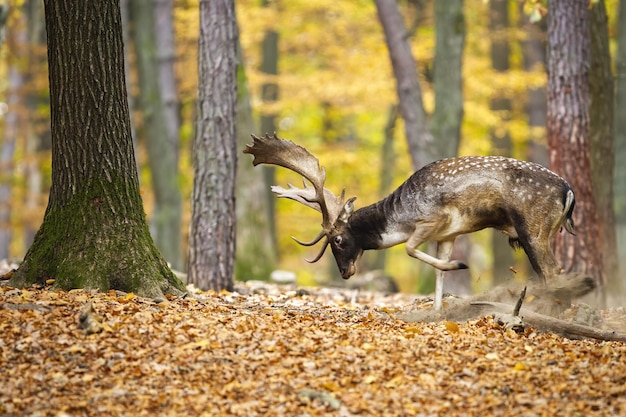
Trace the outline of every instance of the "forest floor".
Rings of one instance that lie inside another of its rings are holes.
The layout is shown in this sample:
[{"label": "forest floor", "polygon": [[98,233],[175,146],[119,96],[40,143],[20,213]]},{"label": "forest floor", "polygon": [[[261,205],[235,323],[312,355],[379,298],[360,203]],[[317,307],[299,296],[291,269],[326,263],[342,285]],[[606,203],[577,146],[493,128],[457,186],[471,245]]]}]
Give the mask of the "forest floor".
[{"label": "forest floor", "polygon": [[[104,294],[85,290],[58,291],[47,288],[13,289],[0,280],[0,416],[203,416],[593,416],[626,415],[626,343],[585,339],[573,340],[529,327],[520,333],[504,329],[489,316],[463,321],[408,322],[399,318],[406,312],[431,308],[431,301],[411,295],[374,293],[335,289],[283,287],[261,283],[237,283],[237,292],[191,294],[187,297],[151,300],[113,291]],[[626,314],[622,308],[599,312],[601,322],[626,327]]]}]

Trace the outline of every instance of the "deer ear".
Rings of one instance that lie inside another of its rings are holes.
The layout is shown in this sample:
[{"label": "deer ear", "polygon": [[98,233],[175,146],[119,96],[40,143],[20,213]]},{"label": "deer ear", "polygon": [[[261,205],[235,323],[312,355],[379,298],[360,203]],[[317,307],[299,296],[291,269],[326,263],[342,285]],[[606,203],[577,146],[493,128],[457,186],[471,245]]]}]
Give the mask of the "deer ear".
[{"label": "deer ear", "polygon": [[356,197],[351,197],[353,198],[348,199],[339,215],[337,220],[341,222],[347,223],[354,211],[354,202],[356,199]]}]

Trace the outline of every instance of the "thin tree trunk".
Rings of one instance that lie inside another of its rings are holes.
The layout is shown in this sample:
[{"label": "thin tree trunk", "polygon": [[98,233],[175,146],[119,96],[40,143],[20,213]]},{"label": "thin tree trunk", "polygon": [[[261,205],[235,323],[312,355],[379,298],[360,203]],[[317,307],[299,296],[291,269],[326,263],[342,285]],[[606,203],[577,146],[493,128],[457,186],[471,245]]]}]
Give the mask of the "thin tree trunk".
[{"label": "thin tree trunk", "polygon": [[[181,249],[182,237],[181,233],[182,211],[182,201],[178,182],[179,172],[179,157],[180,105],[175,73],[176,51],[175,44],[173,0],[154,0],[156,51],[157,64],[159,76],[159,88],[162,105],[163,116],[167,134],[167,140],[173,161],[174,171],[170,173],[175,181],[169,182],[166,194],[170,197],[166,197],[168,217],[163,236],[156,242],[158,247],[167,247],[167,253],[171,252],[172,266],[180,271],[185,267]],[[160,169],[160,162],[151,166],[151,169]],[[164,242],[164,240],[171,240],[171,242]]]},{"label": "thin tree trunk", "polygon": [[[26,113],[24,96],[24,53],[27,49],[27,29],[26,14],[20,11],[20,17],[16,21],[8,43],[11,51],[8,72],[8,93],[6,99],[8,112],[4,117],[4,134],[0,156],[0,260],[8,259],[10,255],[10,248],[12,236],[11,220],[12,214],[12,189],[15,170],[14,156],[19,134],[23,135],[24,127],[23,119]],[[0,10],[0,24],[4,24],[6,16],[1,15],[7,11],[9,6],[3,6]],[[0,27],[0,32],[4,32],[4,27]]]},{"label": "thin tree trunk", "polygon": [[[260,179],[257,170],[264,167],[255,167],[249,163],[237,163],[237,170],[236,204],[237,218],[236,253],[235,273],[238,280],[267,280],[274,269],[276,264],[276,247],[270,233],[270,220],[273,214],[270,210],[266,196],[268,188],[262,178]],[[238,91],[236,117],[238,149],[244,149],[245,145],[250,143],[250,133],[256,131],[250,100],[250,95],[241,53],[241,48],[239,48],[239,57],[237,91]]]},{"label": "thin tree trunk", "polygon": [[[261,60],[260,70],[267,78],[261,87],[261,99],[263,104],[271,106],[277,102],[279,98],[279,86],[275,79],[278,74],[279,40],[279,33],[271,28],[265,31],[261,47]],[[269,221],[270,219],[269,230],[271,243],[277,250],[278,244],[276,218],[276,200],[270,189],[271,185],[276,184],[275,175],[275,167],[271,166],[265,166],[262,171],[265,184],[265,195],[263,196],[269,209],[270,214]],[[276,119],[278,115],[275,109],[270,110],[262,109],[260,119],[260,130],[261,134],[271,134],[277,131]],[[275,7],[274,3],[267,0],[262,0],[263,7]]]},{"label": "thin tree trunk", "polygon": [[178,163],[180,116],[180,105],[178,97],[175,69],[176,55],[174,25],[174,17],[173,0],[154,0],[155,29],[155,37],[157,48],[156,54],[159,77],[159,84],[165,124],[167,132],[168,141],[173,150]]},{"label": "thin tree trunk", "polygon": [[[616,75],[615,106],[614,128],[615,138],[615,161],[626,161],[626,0],[619,1],[617,45],[618,46],[615,59]],[[614,281],[615,287],[625,289],[626,285],[626,243],[626,164],[619,163],[615,165],[613,180],[615,197],[614,205],[617,225],[616,229],[619,259],[622,260],[619,266],[620,281]]]},{"label": "thin tree trunk", "polygon": [[196,135],[194,139],[193,154],[194,180],[191,205],[192,211],[190,228],[189,259],[189,281],[202,289],[232,290],[235,254],[235,229],[236,225],[235,200],[236,153],[235,117],[237,100],[237,25],[233,0],[200,0],[199,70],[199,89],[197,107]]},{"label": "thin tree trunk", "polygon": [[5,41],[6,35],[6,25],[8,17],[9,11],[9,5],[7,4],[3,4],[1,5],[0,6],[0,51],[1,51]]},{"label": "thin tree trunk", "polygon": [[417,65],[412,53],[404,23],[395,0],[375,0],[378,12],[378,16],[384,30],[387,45],[395,79],[400,113],[404,121],[405,134],[413,166],[416,171],[425,164],[435,159],[433,152],[433,137],[428,125],[426,112],[423,105],[421,89],[418,78]]},{"label": "thin tree trunk", "polygon": [[[396,124],[398,117],[398,105],[391,105],[388,111],[388,116],[384,131],[384,140],[381,152],[380,184],[378,194],[380,199],[385,198],[393,190],[394,166],[396,162],[396,153],[394,149],[394,140]],[[387,250],[374,251],[374,254],[370,269],[377,270],[385,270]]]},{"label": "thin tree trunk", "polygon": [[165,292],[181,293],[185,287],[173,274],[156,248],[149,233],[141,200],[132,144],[124,76],[122,36],[119,0],[101,1],[97,3],[78,0],[45,0],[51,103],[52,135],[52,187],[43,223],[21,266],[11,279],[11,285],[22,287],[35,283],[42,284],[52,277],[55,287],[66,289],[77,288],[116,289],[150,297],[162,297]]},{"label": "thin tree trunk", "polygon": [[[492,0],[489,4],[489,26],[491,43],[490,56],[492,69],[500,76],[510,70],[510,43],[507,35],[510,30],[508,0]],[[493,154],[511,157],[512,149],[511,136],[507,125],[510,120],[510,115],[512,108],[510,100],[503,91],[497,91],[491,99],[490,107],[498,121],[498,125],[491,127],[490,134]],[[513,252],[508,244],[508,238],[498,231],[493,229],[491,243],[493,258],[493,266],[492,271],[494,284],[498,285],[508,281],[513,277],[509,268],[514,264]]]},{"label": "thin tree trunk", "polygon": [[[26,185],[26,191],[24,196],[23,221],[24,250],[26,251],[32,245],[34,238],[41,223],[41,206],[48,192],[42,169],[42,154],[47,154],[51,148],[51,137],[48,110],[50,106],[49,89],[47,83],[37,89],[32,87],[27,89],[25,100],[26,110],[26,119],[24,123],[24,134],[25,138],[24,153],[28,156],[22,164]],[[27,17],[28,25],[28,68],[25,81],[26,85],[37,85],[41,75],[41,70],[46,71],[48,63],[45,54],[46,43],[45,24],[43,5],[39,0],[29,0],[24,3],[24,11]]]},{"label": "thin tree trunk", "polygon": [[613,182],[606,179],[612,178],[614,170],[614,85],[609,47],[608,24],[608,19],[604,0],[600,0],[591,8],[590,17],[591,61],[590,76],[590,84],[591,104],[589,109],[590,113],[590,137],[592,186],[598,211],[602,247],[603,267],[603,280],[600,294],[604,303],[606,303],[606,287],[612,281],[617,278],[617,243],[615,231],[615,219],[613,203]]},{"label": "thin tree trunk", "polygon": [[576,209],[574,213],[577,235],[573,236],[567,233],[559,233],[556,242],[556,254],[566,272],[576,271],[587,274],[595,279],[598,285],[602,286],[602,243],[600,239],[596,206],[592,190],[589,138],[589,65],[590,61],[589,48],[589,9],[587,0],[550,0],[548,19],[548,63],[547,130],[550,164],[553,170],[560,174],[569,181],[576,195]]},{"label": "thin tree trunk", "polygon": [[[460,142],[461,126],[463,118],[463,85],[462,78],[463,52],[466,32],[462,0],[434,1],[436,42],[435,48],[433,77],[435,100],[435,108],[430,123],[430,127],[433,137],[432,159],[438,159],[457,155]],[[471,275],[468,269],[447,272],[444,282],[443,291],[461,295],[471,293]],[[455,243],[452,255],[454,259],[468,260],[470,245],[468,236],[460,236]]]},{"label": "thin tree trunk", "polygon": [[[18,133],[20,130],[20,114],[24,114],[24,109],[20,109],[23,105],[23,75],[20,69],[14,64],[9,67],[8,73],[9,93],[7,99],[7,104],[9,111],[4,118],[4,136],[2,146],[0,153],[0,176],[2,180],[0,182],[0,259],[8,259],[10,255],[10,248],[12,236],[11,225],[12,201],[12,181],[14,173],[14,155],[16,147]],[[24,32],[22,28],[17,37],[17,41]]]},{"label": "thin tree trunk", "polygon": [[164,105],[165,98],[162,93],[158,54],[157,50],[162,46],[156,42],[155,31],[172,31],[171,27],[156,26],[152,0],[131,0],[130,5],[131,19],[134,24],[133,31],[139,82],[139,105],[143,120],[142,129],[145,133],[145,145],[148,152],[151,177],[155,199],[155,204],[151,220],[151,227],[156,245],[169,263],[176,269],[182,270],[181,233],[182,202],[178,182],[178,144],[176,127],[168,126],[168,118]]},{"label": "thin tree trunk", "polygon": [[[527,92],[527,100],[525,109],[528,119],[529,131],[527,153],[527,159],[545,166],[549,165],[546,137],[546,87],[528,87]],[[530,73],[538,71],[545,71],[546,61],[546,25],[545,20],[535,23],[530,22],[523,12],[523,4],[520,4],[520,24],[524,38],[521,42],[521,46],[524,70]]]},{"label": "thin tree trunk", "polygon": [[430,125],[434,142],[434,158],[438,159],[456,156],[458,152],[463,116],[463,79],[462,75],[463,59],[463,53],[466,31],[463,10],[463,0],[434,1],[436,39],[433,74],[435,102],[435,106]]}]

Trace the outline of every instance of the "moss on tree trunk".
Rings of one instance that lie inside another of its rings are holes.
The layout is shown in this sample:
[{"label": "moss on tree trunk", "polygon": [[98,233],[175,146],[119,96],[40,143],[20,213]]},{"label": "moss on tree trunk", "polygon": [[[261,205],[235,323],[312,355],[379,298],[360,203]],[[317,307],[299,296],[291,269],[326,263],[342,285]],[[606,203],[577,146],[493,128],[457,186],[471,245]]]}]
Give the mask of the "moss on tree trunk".
[{"label": "moss on tree trunk", "polygon": [[184,285],[176,278],[155,246],[148,230],[140,194],[131,136],[129,115],[125,89],[120,11],[118,1],[84,2],[80,0],[45,1],[51,101],[52,135],[52,183],[48,205],[43,222],[22,264],[11,280],[11,285],[22,286],[44,282],[50,278],[55,279],[55,286],[62,289],[87,288],[102,290],[116,289],[154,298],[168,292],[177,293],[184,291]]}]

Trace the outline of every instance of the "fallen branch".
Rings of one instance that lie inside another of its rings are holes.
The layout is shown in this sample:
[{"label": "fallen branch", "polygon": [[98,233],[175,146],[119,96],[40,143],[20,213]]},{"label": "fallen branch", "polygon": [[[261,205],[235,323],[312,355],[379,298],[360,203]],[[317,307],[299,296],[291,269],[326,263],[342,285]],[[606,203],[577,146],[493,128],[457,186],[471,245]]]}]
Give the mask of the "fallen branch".
[{"label": "fallen branch", "polygon": [[21,310],[33,310],[38,311],[42,313],[46,313],[52,310],[47,307],[33,303],[15,303],[5,302],[0,304],[0,309]]},{"label": "fallen branch", "polygon": [[[521,313],[525,323],[532,325],[542,330],[547,330],[561,335],[568,338],[575,338],[583,337],[606,341],[611,341],[626,342],[626,334],[617,331],[596,329],[588,326],[572,323],[525,309]],[[505,313],[511,310],[511,306],[503,303],[487,301],[475,301],[470,303],[471,306],[476,307],[484,312],[497,313]]]},{"label": "fallen branch", "polygon": [[527,287],[525,286],[521,292],[520,296],[516,304],[512,314],[514,316],[519,316],[519,312],[522,306],[526,293]]}]

